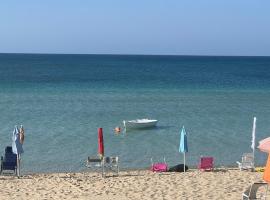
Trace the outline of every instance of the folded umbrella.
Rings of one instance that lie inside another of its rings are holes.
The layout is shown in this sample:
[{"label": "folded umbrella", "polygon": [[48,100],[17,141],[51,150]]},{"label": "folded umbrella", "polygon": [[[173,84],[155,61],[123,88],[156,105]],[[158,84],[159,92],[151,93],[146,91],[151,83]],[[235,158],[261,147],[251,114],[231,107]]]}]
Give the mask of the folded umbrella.
[{"label": "folded umbrella", "polygon": [[20,157],[23,152],[24,154],[23,146],[22,148],[24,137],[24,131],[22,125],[19,132],[19,130],[17,126],[15,126],[12,136],[12,149],[13,153],[17,155],[17,175],[20,176],[20,159],[21,159]]},{"label": "folded umbrella", "polygon": [[19,154],[25,153],[24,152],[20,138],[20,132],[17,126],[15,126],[12,136],[12,149],[13,153],[18,155]]},{"label": "folded umbrella", "polygon": [[101,158],[102,157],[104,156],[104,145],[103,136],[103,132],[102,128],[98,128],[98,152]]},{"label": "folded umbrella", "polygon": [[[183,153],[184,159],[184,167],[186,162],[185,156],[185,153],[188,152],[187,136],[184,126],[183,126],[180,136],[179,152],[182,153]],[[184,168],[184,173],[185,171],[185,166]]]}]

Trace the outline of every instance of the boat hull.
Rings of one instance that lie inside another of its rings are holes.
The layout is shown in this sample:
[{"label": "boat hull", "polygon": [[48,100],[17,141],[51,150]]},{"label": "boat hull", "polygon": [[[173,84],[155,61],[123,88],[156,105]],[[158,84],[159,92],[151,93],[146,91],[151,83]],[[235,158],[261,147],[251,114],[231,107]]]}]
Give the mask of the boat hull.
[{"label": "boat hull", "polygon": [[132,120],[130,121],[124,121],[123,124],[124,122],[124,127],[127,129],[141,129],[155,127],[158,121],[156,120],[146,120],[148,121],[144,120],[146,121],[140,120],[142,121],[136,120]]}]

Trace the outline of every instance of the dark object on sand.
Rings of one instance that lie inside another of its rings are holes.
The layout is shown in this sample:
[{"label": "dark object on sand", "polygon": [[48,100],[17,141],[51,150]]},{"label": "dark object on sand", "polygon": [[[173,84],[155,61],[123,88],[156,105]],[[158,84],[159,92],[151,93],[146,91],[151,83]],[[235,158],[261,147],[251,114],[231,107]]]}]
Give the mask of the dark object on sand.
[{"label": "dark object on sand", "polygon": [[12,148],[11,146],[7,146],[5,149],[5,153],[4,158],[2,155],[1,159],[1,163],[0,174],[1,174],[6,170],[10,171],[14,171],[14,174],[17,174],[17,155],[12,152]]},{"label": "dark object on sand", "polygon": [[178,165],[171,167],[170,167],[168,171],[171,172],[184,172],[184,165],[185,167],[185,171],[189,170],[188,169],[188,166],[183,164],[178,164]]}]

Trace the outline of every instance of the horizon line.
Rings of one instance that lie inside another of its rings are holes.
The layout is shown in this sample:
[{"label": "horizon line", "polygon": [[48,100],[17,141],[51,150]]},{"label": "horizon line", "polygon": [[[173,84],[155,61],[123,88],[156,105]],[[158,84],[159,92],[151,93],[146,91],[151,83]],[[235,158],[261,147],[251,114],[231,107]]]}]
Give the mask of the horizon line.
[{"label": "horizon line", "polygon": [[202,55],[198,54],[135,54],[129,53],[131,54],[113,53],[41,53],[19,52],[13,53],[15,52],[0,52],[0,54],[22,54],[31,55],[29,54],[36,55],[102,55],[107,56],[105,55],[112,56],[176,56],[174,57],[179,56],[202,57],[270,57],[270,55],[224,55],[206,54],[207,55],[201,54]]}]

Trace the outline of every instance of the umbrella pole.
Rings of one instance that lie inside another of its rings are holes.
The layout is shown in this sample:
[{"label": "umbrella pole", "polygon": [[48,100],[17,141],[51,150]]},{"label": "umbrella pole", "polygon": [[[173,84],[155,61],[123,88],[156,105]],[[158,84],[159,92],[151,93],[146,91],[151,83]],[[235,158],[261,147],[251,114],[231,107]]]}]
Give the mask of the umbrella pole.
[{"label": "umbrella pole", "polygon": [[255,170],[255,149],[253,149],[253,170]]},{"label": "umbrella pole", "polygon": [[20,156],[21,155],[17,154],[17,175],[19,178],[20,174]]},{"label": "umbrella pole", "polygon": [[123,121],[124,127],[124,132],[126,135],[127,130],[126,129],[126,121],[125,120]]},{"label": "umbrella pole", "polygon": [[253,157],[253,168],[255,168],[255,151],[256,137],[256,118],[255,116],[253,122],[252,137],[252,143]]},{"label": "umbrella pole", "polygon": [[185,151],[184,153],[184,173],[185,171]]}]

